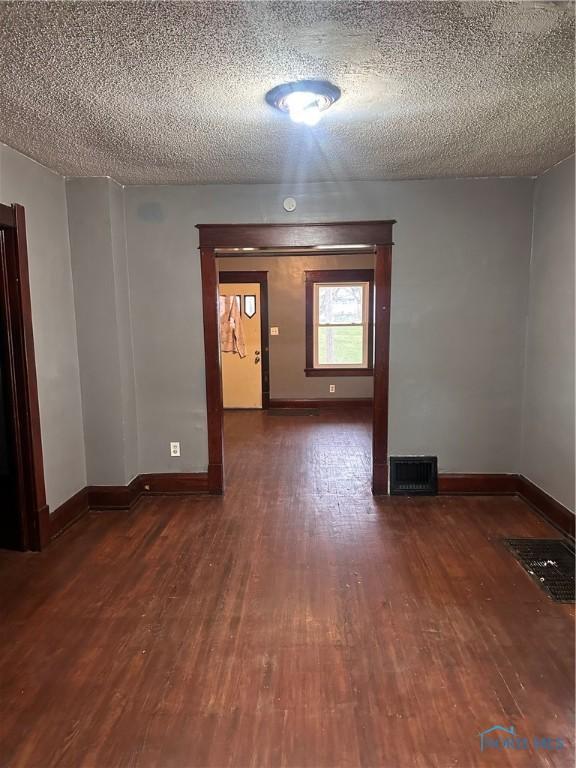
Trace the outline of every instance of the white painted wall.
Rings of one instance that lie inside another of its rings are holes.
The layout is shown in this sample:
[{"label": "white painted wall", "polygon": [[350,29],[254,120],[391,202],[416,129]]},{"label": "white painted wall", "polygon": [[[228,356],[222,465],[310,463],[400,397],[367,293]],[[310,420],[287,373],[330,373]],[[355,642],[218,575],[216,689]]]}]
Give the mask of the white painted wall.
[{"label": "white painted wall", "polygon": [[26,215],[31,297],[47,500],[52,512],[86,484],[86,473],[77,341],[65,188],[63,178],[4,145],[0,145],[0,202],[5,204],[20,203],[25,207]]},{"label": "white painted wall", "polygon": [[575,223],[574,160],[573,156],[553,168],[537,180],[534,189],[534,211],[532,253],[530,269],[530,293],[527,325],[520,472],[573,512],[575,508],[575,358],[574,354],[575,336],[574,288],[575,278]]}]

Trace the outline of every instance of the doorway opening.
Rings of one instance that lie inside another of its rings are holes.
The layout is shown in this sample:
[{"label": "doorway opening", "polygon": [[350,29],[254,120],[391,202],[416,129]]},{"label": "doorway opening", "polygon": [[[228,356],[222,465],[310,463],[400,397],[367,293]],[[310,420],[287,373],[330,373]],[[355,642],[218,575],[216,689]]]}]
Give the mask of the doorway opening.
[{"label": "doorway opening", "polygon": [[49,541],[49,513],[46,501],[31,310],[24,208],[19,205],[6,206],[0,204],[0,547],[19,550],[41,550]]},{"label": "doorway opening", "polygon": [[388,493],[387,441],[388,427],[388,385],[392,236],[393,220],[370,222],[352,222],[325,224],[199,225],[202,281],[209,465],[208,470],[208,485],[211,493],[220,494],[224,492],[223,449],[223,399],[220,345],[220,300],[217,261],[220,257],[265,256],[280,256],[289,254],[324,255],[371,251],[374,257],[373,364],[372,439],[372,491],[376,494]]},{"label": "doorway opening", "polygon": [[223,408],[237,408],[241,409],[268,408],[270,399],[269,349],[268,336],[268,274],[264,271],[230,271],[220,269],[218,273],[219,291],[220,338],[222,376]]}]

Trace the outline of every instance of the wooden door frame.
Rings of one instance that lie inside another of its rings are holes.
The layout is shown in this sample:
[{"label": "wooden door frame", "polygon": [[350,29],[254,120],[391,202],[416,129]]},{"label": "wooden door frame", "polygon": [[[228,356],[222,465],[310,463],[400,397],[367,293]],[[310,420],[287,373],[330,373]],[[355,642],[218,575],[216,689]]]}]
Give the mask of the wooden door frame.
[{"label": "wooden door frame", "polygon": [[258,283],[260,287],[261,362],[262,400],[262,409],[268,409],[270,401],[270,378],[268,324],[268,271],[243,271],[218,270],[218,282],[224,284],[235,284]]},{"label": "wooden door frame", "polygon": [[[361,245],[373,247],[375,256],[374,283],[377,300],[374,316],[375,332],[374,361],[372,488],[374,494],[388,494],[388,400],[392,238],[393,220],[379,221],[291,224],[198,224],[201,264],[208,443],[208,484],[210,493],[221,494],[224,489],[223,454],[223,412],[219,344],[219,318],[217,257],[246,257],[245,248],[308,248],[312,246],[323,246],[322,250],[310,254],[325,255],[331,247],[336,251],[342,246]],[[217,253],[221,248],[238,248],[235,252]],[[265,253],[266,257],[283,254]],[[259,255],[251,250],[249,256]]]},{"label": "wooden door frame", "polygon": [[41,550],[49,542],[49,511],[46,500],[41,432],[34,347],[27,250],[25,216],[24,208],[16,203],[10,206],[0,204],[0,261],[1,277],[7,287],[6,306],[10,388],[13,395],[11,405],[11,415],[14,426],[18,501],[19,501],[20,547],[24,549]]}]

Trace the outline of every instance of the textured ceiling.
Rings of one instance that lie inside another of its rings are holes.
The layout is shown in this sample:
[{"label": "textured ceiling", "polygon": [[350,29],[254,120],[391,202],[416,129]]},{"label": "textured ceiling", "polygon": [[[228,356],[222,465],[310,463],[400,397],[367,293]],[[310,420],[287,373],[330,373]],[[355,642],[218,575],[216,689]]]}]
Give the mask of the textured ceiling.
[{"label": "textured ceiling", "polygon": [[[110,176],[124,183],[172,183],[253,182],[522,175],[536,175],[574,151],[574,6],[570,2],[338,2],[17,2],[0,4],[0,140],[65,175]],[[277,83],[304,78],[327,78],[342,88],[342,97],[315,129],[295,125],[265,104],[264,93]]]}]

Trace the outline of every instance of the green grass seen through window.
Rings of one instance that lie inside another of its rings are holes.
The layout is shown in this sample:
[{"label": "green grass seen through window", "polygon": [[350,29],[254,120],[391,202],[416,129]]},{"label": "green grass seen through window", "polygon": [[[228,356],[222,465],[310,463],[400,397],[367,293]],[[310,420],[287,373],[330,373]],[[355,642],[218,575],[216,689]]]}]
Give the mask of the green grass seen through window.
[{"label": "green grass seen through window", "polygon": [[323,365],[361,365],[363,354],[363,326],[336,326],[326,327],[318,327],[318,364]]}]

